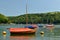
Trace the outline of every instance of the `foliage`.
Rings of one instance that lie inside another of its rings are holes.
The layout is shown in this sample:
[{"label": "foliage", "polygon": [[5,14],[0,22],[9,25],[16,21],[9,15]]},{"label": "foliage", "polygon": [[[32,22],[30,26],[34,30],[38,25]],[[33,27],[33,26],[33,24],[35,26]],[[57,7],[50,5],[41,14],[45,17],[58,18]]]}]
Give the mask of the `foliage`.
[{"label": "foliage", "polygon": [[[28,20],[27,19],[28,23],[60,23],[60,12],[48,12],[46,13],[34,13],[36,14],[32,13],[31,14],[29,13],[27,14]],[[26,14],[17,16],[9,16],[8,18],[5,16],[1,14],[0,15],[0,23],[7,23],[8,20],[8,23],[18,23],[16,24],[20,23],[24,23],[25,25],[26,21]]]},{"label": "foliage", "polygon": [[0,15],[0,23],[7,23],[8,22],[8,18],[5,16],[1,14]]}]

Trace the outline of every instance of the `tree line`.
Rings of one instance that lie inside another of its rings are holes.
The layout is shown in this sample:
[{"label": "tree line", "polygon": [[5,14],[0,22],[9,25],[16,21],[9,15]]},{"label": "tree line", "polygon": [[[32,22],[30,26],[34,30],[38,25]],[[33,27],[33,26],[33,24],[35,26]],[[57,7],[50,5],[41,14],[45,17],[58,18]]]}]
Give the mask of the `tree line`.
[{"label": "tree line", "polygon": [[27,14],[28,21],[27,19],[28,24],[39,23],[50,23],[59,24],[60,22],[60,12],[49,12],[45,13],[33,13],[29,14],[31,13],[26,14],[17,16],[8,16],[8,17],[2,14],[0,14],[0,23],[11,23],[22,24],[20,23],[25,24],[26,24],[26,16]]}]

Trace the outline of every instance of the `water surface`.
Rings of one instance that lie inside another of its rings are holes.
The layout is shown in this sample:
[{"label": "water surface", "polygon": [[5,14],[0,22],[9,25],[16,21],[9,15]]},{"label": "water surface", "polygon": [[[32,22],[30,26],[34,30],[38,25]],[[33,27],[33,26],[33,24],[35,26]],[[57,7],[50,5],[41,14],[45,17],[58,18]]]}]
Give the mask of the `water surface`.
[{"label": "water surface", "polygon": [[[10,33],[8,29],[5,28],[11,28],[9,27],[17,28],[15,27],[20,28],[25,26],[25,24],[1,24],[0,27],[0,40],[60,40],[60,25],[55,25],[55,27],[52,32],[49,30],[45,28],[39,27],[41,28],[38,28],[36,33],[33,35],[24,35],[14,36],[10,36]],[[4,34],[1,32],[6,31],[8,33],[6,35],[2,35]],[[44,35],[43,36],[39,33],[42,31],[44,32]]]}]

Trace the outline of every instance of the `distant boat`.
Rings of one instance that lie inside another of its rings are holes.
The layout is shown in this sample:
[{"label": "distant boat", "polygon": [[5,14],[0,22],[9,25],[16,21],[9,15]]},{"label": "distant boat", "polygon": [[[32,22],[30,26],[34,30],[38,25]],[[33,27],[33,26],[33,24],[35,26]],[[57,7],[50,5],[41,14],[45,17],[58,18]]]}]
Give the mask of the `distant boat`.
[{"label": "distant boat", "polygon": [[[47,29],[52,30],[54,27],[54,23],[53,25],[51,20],[53,19],[48,20],[50,19],[47,19],[47,24],[45,25]],[[51,16],[50,18],[52,18]],[[50,15],[49,14],[49,16],[50,16]]]},{"label": "distant boat", "polygon": [[44,25],[42,24],[38,24],[38,27],[44,27]]},{"label": "distant boat", "polygon": [[46,24],[46,28],[50,30],[54,28],[54,25],[52,24]]}]

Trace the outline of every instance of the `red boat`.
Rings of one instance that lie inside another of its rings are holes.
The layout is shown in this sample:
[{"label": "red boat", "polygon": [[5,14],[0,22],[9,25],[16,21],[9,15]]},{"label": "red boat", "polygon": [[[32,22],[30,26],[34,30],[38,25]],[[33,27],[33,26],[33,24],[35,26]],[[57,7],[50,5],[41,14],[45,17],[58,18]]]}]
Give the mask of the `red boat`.
[{"label": "red boat", "polygon": [[19,33],[17,32],[24,33],[32,33],[36,31],[35,29],[23,28],[10,28],[10,32],[12,32],[17,33],[15,32]]},{"label": "red boat", "polygon": [[11,28],[9,29],[12,36],[14,34],[20,34],[18,35],[23,34],[35,34],[36,30],[36,28],[32,29],[28,28]]},{"label": "red boat", "polygon": [[[20,35],[21,34],[32,34],[36,32],[37,25],[36,27],[36,25],[33,25],[33,27],[28,26],[30,27],[20,28],[11,28],[9,29],[11,34],[16,34],[14,35],[18,34]],[[26,5],[26,26],[28,24],[28,20],[27,9],[27,3]]]},{"label": "red boat", "polygon": [[13,35],[16,34],[14,35],[18,34],[20,35],[21,34],[35,34],[36,30],[38,26],[36,25],[30,25],[32,26],[27,26],[24,28],[9,28],[9,30],[12,36]]}]

